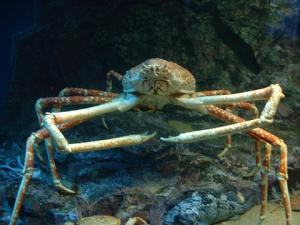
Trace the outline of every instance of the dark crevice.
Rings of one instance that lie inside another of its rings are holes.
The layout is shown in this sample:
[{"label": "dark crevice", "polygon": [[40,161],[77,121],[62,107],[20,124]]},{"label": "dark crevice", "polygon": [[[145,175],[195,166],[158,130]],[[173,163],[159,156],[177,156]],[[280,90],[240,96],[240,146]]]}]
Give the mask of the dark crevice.
[{"label": "dark crevice", "polygon": [[249,69],[253,73],[257,74],[262,70],[256,58],[253,50],[251,46],[244,41],[240,36],[233,32],[231,28],[226,24],[225,24],[220,15],[218,8],[214,4],[210,3],[200,4],[195,1],[189,1],[189,4],[184,5],[195,11],[200,12],[205,12],[209,14],[212,18],[212,24],[215,30],[217,35],[222,41],[225,44],[231,49],[243,65]]},{"label": "dark crevice", "polygon": [[256,74],[258,74],[261,70],[261,68],[256,58],[253,50],[251,46],[245,42],[245,41],[232,31],[230,27],[223,22],[217,9],[215,11],[212,22],[215,29],[216,33],[221,40],[233,51],[243,65],[247,67],[250,71]]}]

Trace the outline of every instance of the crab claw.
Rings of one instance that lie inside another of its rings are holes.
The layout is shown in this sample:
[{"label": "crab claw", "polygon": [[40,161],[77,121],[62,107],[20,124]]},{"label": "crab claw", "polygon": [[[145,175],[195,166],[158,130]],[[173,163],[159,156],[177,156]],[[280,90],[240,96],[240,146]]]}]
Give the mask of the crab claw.
[{"label": "crab claw", "polygon": [[55,181],[55,186],[56,188],[60,193],[72,195],[77,193],[77,188],[70,189],[66,187],[59,181],[57,181],[56,183]]},{"label": "crab claw", "polygon": [[146,133],[140,134],[140,138],[142,139],[142,143],[143,142],[147,141],[154,137],[157,133],[158,132],[154,132],[150,134],[149,133],[149,132],[144,132]]},{"label": "crab claw", "polygon": [[167,138],[160,137],[162,138],[159,139],[166,142],[179,143],[181,142],[180,137],[180,135],[176,136],[171,137],[173,136],[171,136]]}]

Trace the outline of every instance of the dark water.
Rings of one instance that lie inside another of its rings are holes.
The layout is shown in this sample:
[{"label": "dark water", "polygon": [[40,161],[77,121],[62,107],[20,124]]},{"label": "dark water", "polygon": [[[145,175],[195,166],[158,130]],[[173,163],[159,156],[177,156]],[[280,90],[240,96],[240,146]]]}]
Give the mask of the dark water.
[{"label": "dark water", "polygon": [[13,70],[14,48],[14,36],[18,34],[19,32],[23,32],[34,24],[34,13],[35,9],[33,0],[16,1],[16,0],[9,1],[1,1],[0,5],[1,23],[0,21],[1,39],[0,46],[1,50],[0,57],[0,75],[0,110],[2,116],[4,104],[7,97],[9,87],[9,83],[13,74]]}]

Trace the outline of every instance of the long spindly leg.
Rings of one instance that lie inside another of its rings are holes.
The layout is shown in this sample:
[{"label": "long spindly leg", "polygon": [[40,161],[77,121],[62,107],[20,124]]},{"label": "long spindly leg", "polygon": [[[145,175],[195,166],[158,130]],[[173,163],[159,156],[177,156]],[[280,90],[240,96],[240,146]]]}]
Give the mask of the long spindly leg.
[{"label": "long spindly leg", "polygon": [[161,140],[169,142],[191,143],[197,141],[236,133],[253,129],[258,127],[267,125],[273,122],[273,118],[276,112],[280,99],[284,96],[281,89],[280,85],[270,85],[272,86],[263,89],[235,94],[230,95],[210,96],[199,97],[193,98],[181,97],[173,99],[173,103],[180,106],[197,110],[201,112],[207,113],[208,111],[209,104],[221,104],[234,103],[246,101],[268,100],[259,118],[241,122],[241,123],[229,125],[217,128],[190,132],[184,133],[174,137],[165,138],[161,138]]},{"label": "long spindly leg", "polygon": [[63,97],[78,96],[87,96],[104,97],[115,97],[118,95],[112,92],[103,91],[94,89],[75,88],[65,88],[59,92],[59,97]]},{"label": "long spindly leg", "polygon": [[[54,106],[72,105],[85,104],[102,104],[111,101],[113,97],[96,96],[98,97],[90,96],[73,96],[71,97],[56,97],[42,98],[37,101],[36,106],[36,110],[37,116],[40,122],[41,123],[45,115],[45,108],[50,108]],[[61,182],[57,169],[55,162],[54,152],[54,148],[50,136],[45,139],[45,147],[47,152],[50,170],[53,178],[53,182],[57,190],[63,193],[70,194],[75,194],[76,192],[64,186]],[[55,111],[59,109],[55,108]],[[36,143],[35,146],[39,146]],[[36,152],[39,153],[39,151]]]},{"label": "long spindly leg", "polygon": [[75,88],[70,87],[66,88],[65,88],[59,92],[59,97],[76,96],[93,96],[112,97],[116,97],[114,93],[110,92],[112,89],[113,81],[115,81],[121,84],[123,77],[122,75],[113,70],[109,70],[107,74],[107,91],[103,91],[95,89]]},{"label": "long spindly leg", "polygon": [[278,139],[277,144],[280,148],[280,166],[279,171],[277,175],[277,179],[278,179],[281,192],[282,199],[285,210],[286,215],[287,225],[292,225],[292,219],[291,206],[289,193],[288,188],[287,179],[288,181],[287,164],[287,147],[283,140],[279,140]]},{"label": "long spindly leg", "polygon": [[[77,97],[82,96],[91,97],[114,98],[118,97],[118,94],[111,92],[98,90],[96,89],[75,88],[70,87],[69,88],[65,88],[60,91],[59,93],[59,97],[69,97],[74,96],[72,97],[79,96]],[[53,107],[54,111],[59,112],[61,109],[62,105],[60,104],[54,104]]]},{"label": "long spindly leg", "polygon": [[[35,107],[37,116],[40,124],[42,121],[45,113],[45,108],[52,108],[51,112],[60,112],[63,105],[86,104],[98,104],[109,101],[114,98],[118,97],[118,94],[110,92],[92,89],[76,88],[65,88],[59,92],[59,97],[72,97],[70,98],[45,98],[39,99],[36,103]],[[39,151],[36,151],[38,157],[42,162],[43,160]],[[52,145],[48,138],[46,141],[46,146]],[[107,126],[103,117],[103,123],[106,128]],[[35,148],[38,149],[38,144]]]},{"label": "long spindly leg", "polygon": [[48,157],[48,159],[50,170],[52,175],[53,183],[55,187],[59,192],[67,194],[75,194],[76,192],[75,190],[68,188],[62,184],[58,171],[56,165],[55,160],[55,156],[53,144],[51,142],[51,138],[47,137],[45,140],[45,145]]},{"label": "long spindly leg", "polygon": [[270,165],[271,155],[272,145],[268,143],[265,143],[265,158],[263,163],[262,172],[261,170],[262,175],[261,194],[261,205],[260,220],[262,220],[265,218],[266,208],[268,193],[268,177]]},{"label": "long spindly leg", "polygon": [[39,140],[38,136],[39,132],[35,133],[33,133],[27,140],[26,147],[25,164],[24,162],[23,175],[22,180],[18,191],[13,210],[10,220],[10,225],[15,225],[17,221],[25,196],[27,189],[32,177],[34,170],[34,144],[36,144]]},{"label": "long spindly leg", "polygon": [[[241,103],[237,103],[227,104],[225,106],[226,111],[230,112],[233,111],[231,110],[236,108],[238,109],[242,109],[248,111],[250,111],[253,115],[255,119],[259,118],[259,113],[257,108],[254,103],[242,102]],[[217,156],[220,158],[224,156],[232,146],[232,138],[230,134],[226,136],[228,137],[227,138],[226,142],[225,147],[222,152],[220,152]],[[260,140],[256,138],[255,143],[256,152],[258,152],[260,147]]]},{"label": "long spindly leg", "polygon": [[[259,117],[259,113],[257,108],[254,103],[244,102],[236,102],[232,103],[227,103],[223,105],[227,108],[225,109],[235,109],[235,108],[244,110],[249,111],[254,115],[254,118],[258,118]],[[225,95],[231,95],[232,93],[228,90],[211,90],[207,91],[203,91],[192,94],[192,98],[197,97],[206,96]]]},{"label": "long spindly leg", "polygon": [[[81,96],[89,96],[107,98],[114,98],[118,97],[119,94],[114,93],[112,92],[104,91],[93,89],[75,88],[65,88],[59,92],[59,97]],[[54,105],[53,110],[54,111],[58,112],[62,110],[61,109],[62,105]],[[108,128],[104,118],[102,118],[102,120],[104,127]],[[116,74],[122,77],[123,76],[115,72]],[[109,73],[107,74],[108,78],[109,78]]]},{"label": "long spindly leg", "polygon": [[[287,149],[286,145],[283,140],[276,136],[260,128],[255,129],[246,131],[249,135],[253,137],[264,141],[280,148],[280,165],[279,170],[277,174],[277,179],[278,179],[281,192],[282,200],[285,209],[286,219],[286,225],[292,225],[292,220],[291,207],[289,193],[287,183],[288,176],[287,169]],[[228,122],[237,123],[241,123],[245,121],[244,119],[233,114],[227,112],[217,107],[213,106],[209,106],[207,110],[209,114],[224,121]],[[266,151],[264,165],[262,165],[266,168],[270,167],[269,166],[271,154],[271,148],[266,144]],[[262,203],[267,201],[267,186],[262,186]],[[261,217],[263,218],[265,211],[265,203],[261,210]]]},{"label": "long spindly leg", "polygon": [[261,156],[261,144],[264,142],[262,141],[257,138],[255,138],[255,145],[256,161],[255,159],[256,163],[255,169],[254,167],[253,170],[243,177],[248,178],[255,176],[259,170],[260,171],[262,169],[262,165],[261,161],[262,163]]},{"label": "long spindly leg", "polygon": [[[254,118],[258,118],[259,117],[259,113],[257,108],[255,105],[255,104],[247,102],[239,102],[235,103],[228,103],[224,105],[224,106],[226,110],[227,111],[231,112],[232,109],[241,109],[246,111],[250,111],[253,114]],[[197,93],[192,94],[192,97],[208,96],[223,95],[228,95],[232,94],[229,90],[223,89],[225,90],[212,90],[196,92]],[[220,152],[217,156],[220,158],[224,156],[229,150],[232,146],[232,138],[230,134],[228,134],[227,137],[225,146],[222,152]],[[255,147],[257,150],[260,140],[257,139],[255,142]]]},{"label": "long spindly leg", "polygon": [[51,136],[57,145],[58,150],[69,153],[73,153],[94,151],[101,150],[118,147],[128,146],[142,143],[148,140],[153,137],[156,133],[149,135],[132,135],[104,140],[88,142],[81,143],[69,144],[64,136],[57,127],[58,124],[63,123],[74,120],[81,120],[85,121],[98,116],[102,115],[106,113],[117,111],[125,111],[130,109],[134,107],[142,101],[144,100],[140,98],[130,94],[126,94],[108,103],[91,107],[89,108],[70,111],[64,112],[50,113],[46,115],[43,122],[45,127],[49,131]]},{"label": "long spindly leg", "polygon": [[[286,225],[292,225],[292,220],[291,207],[289,193],[287,183],[288,176],[287,169],[287,149],[286,145],[283,140],[276,136],[260,128],[255,129],[246,131],[249,135],[257,139],[264,141],[280,148],[280,165],[279,170],[277,174],[277,179],[278,179],[281,192],[282,200],[285,209],[286,219]],[[233,114],[227,112],[217,107],[213,106],[208,106],[207,109],[209,114],[224,121],[234,123],[241,123],[246,121],[244,119]],[[268,168],[270,160],[271,154],[271,148],[266,144],[266,153],[263,167]],[[262,204],[267,201],[267,186],[262,186]],[[263,218],[265,211],[265,203],[261,210],[261,218]]]},{"label": "long spindly leg", "polygon": [[[181,106],[198,110],[208,114],[209,108],[210,107],[205,105],[210,104],[231,105],[233,106],[246,109],[252,109],[256,117],[258,116],[258,111],[255,106],[251,104],[243,101],[249,101],[268,100],[259,119],[258,117],[249,121],[244,121],[238,124],[231,125],[225,126],[218,128],[199,131],[192,132],[181,134],[178,137],[162,138],[162,140],[173,142],[193,142],[199,140],[216,137],[217,136],[229,135],[233,133],[247,130],[266,125],[272,123],[274,114],[276,113],[276,110],[280,100],[284,96],[280,86],[277,84],[269,87],[253,91],[235,94],[229,94],[223,91],[219,93],[225,93],[225,95],[209,96],[201,96],[197,97],[197,93],[192,95],[187,98],[182,97],[175,100],[174,103]],[[256,141],[256,147],[257,153],[259,150],[259,138]],[[214,94],[219,94],[217,93],[211,93]],[[225,147],[225,151],[227,150]]]},{"label": "long spindly leg", "polygon": [[38,99],[35,105],[35,110],[40,124],[43,120],[44,119],[45,111],[46,108],[54,108],[54,112],[55,110],[57,112],[61,110],[61,106],[66,105],[91,105],[100,104],[111,101],[113,99],[119,95],[116,94],[110,93],[114,95],[108,96],[80,96],[60,97],[54,97],[42,98]]},{"label": "long spindly leg", "polygon": [[[278,179],[281,192],[282,200],[285,209],[286,219],[286,225],[292,225],[292,220],[291,207],[289,193],[287,183],[288,176],[287,169],[287,149],[286,145],[283,140],[276,136],[260,128],[256,128],[251,130],[247,130],[246,133],[255,138],[259,139],[268,143],[274,146],[278,146],[280,149],[280,165],[279,170],[277,174],[277,179]],[[237,123],[241,123],[246,121],[244,119],[215,106],[207,106],[207,112],[211,115],[226,122]],[[264,165],[269,166],[269,162],[265,161]],[[270,151],[267,146],[266,152]],[[266,160],[268,157],[268,153],[266,153]],[[266,202],[266,197],[262,197],[263,198]],[[262,193],[266,193],[266,191],[262,191]],[[262,213],[264,210],[262,207]]]},{"label": "long spindly leg", "polygon": [[[249,111],[253,114],[254,119],[260,118],[259,117],[259,113],[257,107],[256,108],[255,104],[246,102],[239,102],[237,103],[225,104],[226,110],[227,111],[231,112],[231,109],[235,109],[235,108],[244,110]],[[227,151],[232,147],[232,140],[231,135],[227,135],[227,142],[224,149],[221,153],[218,154],[218,157],[220,157],[224,156]],[[260,141],[261,140],[257,139],[255,141],[255,146],[256,152],[258,152],[260,148]]]},{"label": "long spindly leg", "polygon": [[[25,160],[23,170],[23,175],[22,179],[17,195],[11,217],[9,225],[15,225],[19,216],[20,211],[25,197],[26,192],[31,180],[34,170],[34,145],[37,144],[46,138],[49,137],[49,133],[47,129],[43,128],[34,133],[33,132],[29,138],[28,138],[26,143]],[[69,123],[61,124],[58,127],[58,129],[63,130],[65,130],[77,125],[83,121],[73,121]]]},{"label": "long spindly leg", "polygon": [[113,70],[111,70],[107,73],[106,86],[107,91],[112,91],[113,87],[113,81],[117,82],[117,83],[121,84],[122,80],[123,80],[123,76],[115,71]]}]

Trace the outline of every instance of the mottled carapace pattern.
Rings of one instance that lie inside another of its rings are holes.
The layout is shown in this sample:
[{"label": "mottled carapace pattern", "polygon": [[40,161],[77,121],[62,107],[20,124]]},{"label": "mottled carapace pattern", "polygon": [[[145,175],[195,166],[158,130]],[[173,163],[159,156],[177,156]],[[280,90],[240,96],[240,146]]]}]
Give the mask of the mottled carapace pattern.
[{"label": "mottled carapace pattern", "polygon": [[138,65],[128,70],[123,78],[123,84],[122,82],[124,92],[134,92],[144,94],[151,94],[155,93],[161,95],[168,95],[188,93],[193,93],[195,90],[195,86],[196,82],[194,77],[189,71],[177,64],[169,61],[157,58],[152,58],[154,59],[149,59]]}]

